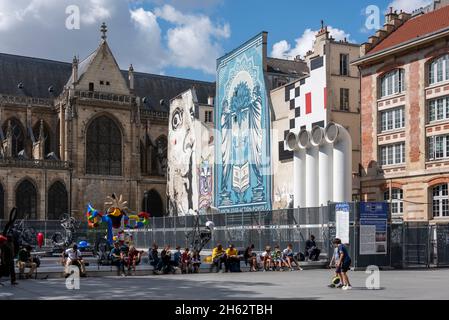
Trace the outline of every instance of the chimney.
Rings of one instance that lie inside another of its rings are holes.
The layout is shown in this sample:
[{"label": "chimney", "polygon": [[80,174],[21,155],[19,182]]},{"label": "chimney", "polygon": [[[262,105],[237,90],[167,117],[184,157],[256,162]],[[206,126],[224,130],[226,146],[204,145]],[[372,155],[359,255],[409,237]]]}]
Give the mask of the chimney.
[{"label": "chimney", "polygon": [[72,64],[72,85],[75,85],[77,83],[78,79],[78,66],[79,62],[76,56],[74,56]]},{"label": "chimney", "polygon": [[134,91],[134,69],[132,63],[129,68],[129,81],[130,91]]},{"label": "chimney", "polygon": [[393,11],[393,7],[390,7],[390,11],[385,16],[385,22],[388,23],[392,21],[393,19],[398,18],[398,15],[396,11]]}]

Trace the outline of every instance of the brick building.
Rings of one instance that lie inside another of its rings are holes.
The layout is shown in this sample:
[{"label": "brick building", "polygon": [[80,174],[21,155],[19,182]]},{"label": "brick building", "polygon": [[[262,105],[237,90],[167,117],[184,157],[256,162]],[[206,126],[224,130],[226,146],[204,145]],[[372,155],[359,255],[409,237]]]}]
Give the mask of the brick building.
[{"label": "brick building", "polygon": [[362,201],[390,201],[393,217],[410,221],[432,221],[436,222],[449,220],[449,197],[448,192],[449,172],[449,2],[443,0],[410,14],[391,10],[386,16],[385,25],[361,47],[361,57],[353,63],[361,69],[361,105],[362,175],[361,179]]}]

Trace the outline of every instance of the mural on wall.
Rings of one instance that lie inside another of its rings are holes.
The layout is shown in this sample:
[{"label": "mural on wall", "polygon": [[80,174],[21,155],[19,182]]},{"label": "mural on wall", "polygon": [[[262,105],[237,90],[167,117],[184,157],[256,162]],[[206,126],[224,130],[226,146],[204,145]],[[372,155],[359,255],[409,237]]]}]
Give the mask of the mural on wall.
[{"label": "mural on wall", "polygon": [[199,210],[205,210],[211,206],[212,206],[213,184],[212,169],[212,165],[208,159],[203,159],[200,165],[198,174],[199,176]]},{"label": "mural on wall", "polygon": [[194,172],[196,167],[195,162],[195,153],[196,143],[194,126],[196,95],[193,90],[189,90],[172,100],[170,106],[168,148],[167,185],[167,194],[169,205],[169,214],[173,216],[182,216],[190,214],[198,207],[194,205],[194,198],[198,199],[197,180],[197,176]]},{"label": "mural on wall", "polygon": [[216,140],[215,193],[215,204],[221,211],[230,213],[235,212],[265,210],[271,210],[271,188],[270,139],[269,133],[270,123],[270,117],[264,71],[266,47],[266,33],[262,33],[218,61],[217,81],[216,130],[218,136]]}]

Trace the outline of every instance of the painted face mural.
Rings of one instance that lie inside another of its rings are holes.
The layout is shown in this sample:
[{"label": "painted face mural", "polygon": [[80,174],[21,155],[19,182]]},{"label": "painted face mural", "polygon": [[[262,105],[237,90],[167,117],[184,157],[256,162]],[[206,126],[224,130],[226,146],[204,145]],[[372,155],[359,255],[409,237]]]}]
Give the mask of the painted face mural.
[{"label": "painted face mural", "polygon": [[169,132],[168,179],[168,186],[169,210],[171,215],[182,216],[189,213],[189,209],[193,209],[193,197],[197,190],[194,190],[196,175],[192,174],[195,170],[194,162],[195,156],[194,114],[195,106],[192,91],[188,91],[178,98],[173,100],[170,107],[170,128]]},{"label": "painted face mural", "polygon": [[216,140],[216,160],[219,164],[216,168],[216,185],[215,202],[222,212],[235,212],[271,209],[271,172],[269,160],[269,112],[264,75],[264,40],[265,34],[261,34],[235,51],[219,60],[217,110],[219,117],[217,128],[220,138]]}]

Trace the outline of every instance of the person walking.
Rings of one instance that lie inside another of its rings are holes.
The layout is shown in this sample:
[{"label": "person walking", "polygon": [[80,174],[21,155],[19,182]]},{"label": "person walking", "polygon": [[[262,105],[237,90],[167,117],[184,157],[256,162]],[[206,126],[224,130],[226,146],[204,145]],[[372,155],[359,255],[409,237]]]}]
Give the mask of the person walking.
[{"label": "person walking", "polygon": [[352,261],[347,249],[345,245],[343,244],[342,243],[340,239],[336,238],[333,242],[334,246],[338,249],[338,253],[339,257],[338,261],[336,264],[336,273],[340,278],[343,284],[342,289],[343,290],[348,290],[352,289],[347,273],[350,269],[350,268]]}]

